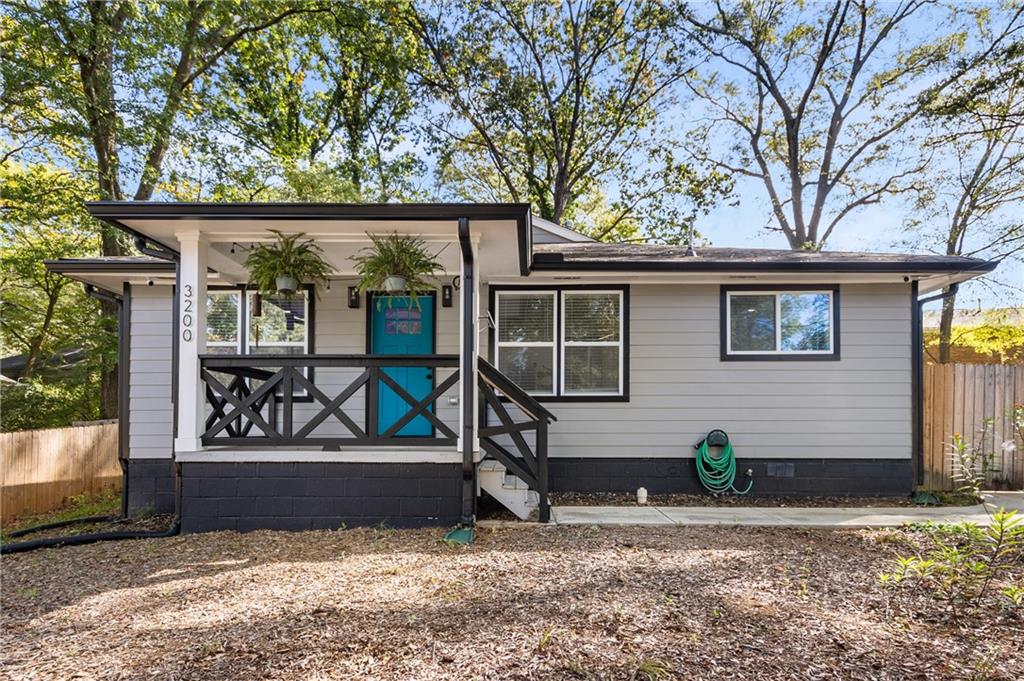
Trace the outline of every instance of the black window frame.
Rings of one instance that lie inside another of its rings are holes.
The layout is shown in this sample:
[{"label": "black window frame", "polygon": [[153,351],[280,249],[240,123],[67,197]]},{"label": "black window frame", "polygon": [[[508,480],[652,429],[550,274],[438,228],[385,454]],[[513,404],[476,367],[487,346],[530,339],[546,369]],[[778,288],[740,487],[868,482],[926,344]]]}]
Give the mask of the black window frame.
[{"label": "black window frame", "polygon": [[[248,296],[250,292],[259,293],[256,289],[244,284],[232,286],[207,286],[207,293],[218,291],[238,291],[240,295],[239,349],[238,356],[265,357],[269,355],[259,355],[248,352],[249,322],[249,313]],[[316,288],[315,284],[302,284],[300,288],[307,292],[308,308],[308,315],[305,323],[307,331],[306,354],[315,354]],[[313,398],[305,389],[297,387],[293,392],[293,402],[312,402]],[[315,367],[306,367],[308,381],[315,383]],[[278,388],[277,395],[282,394]]]},{"label": "black window frame", "polygon": [[[840,285],[790,284],[729,284],[720,286],[719,334],[720,338],[720,361],[781,361],[785,362],[802,361],[837,361],[841,359],[840,343],[841,333],[841,298]],[[747,353],[737,354],[729,352],[729,320],[728,309],[730,293],[760,293],[773,292],[781,294],[791,292],[796,293],[810,291],[826,291],[832,294],[832,305],[831,334],[832,344],[831,353],[813,352]]]},{"label": "black window frame", "polygon": [[[530,395],[539,402],[587,403],[630,402],[630,285],[624,284],[530,285],[489,285],[488,298],[489,330],[487,351],[489,360],[497,367],[497,292],[555,292],[555,348],[554,385],[555,393],[551,395]],[[621,393],[604,395],[583,395],[561,394],[564,346],[562,335],[563,324],[562,315],[562,295],[563,291],[574,292],[599,291],[620,291],[622,303],[620,312],[622,325],[622,359]]]}]

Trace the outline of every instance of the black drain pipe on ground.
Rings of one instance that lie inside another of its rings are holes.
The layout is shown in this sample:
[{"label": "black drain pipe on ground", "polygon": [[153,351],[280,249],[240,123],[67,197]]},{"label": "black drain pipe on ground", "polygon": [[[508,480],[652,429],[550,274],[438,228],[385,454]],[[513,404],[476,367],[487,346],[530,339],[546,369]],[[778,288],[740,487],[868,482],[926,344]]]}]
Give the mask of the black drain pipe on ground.
[{"label": "black drain pipe on ground", "polygon": [[[22,542],[0,545],[0,555],[25,552],[38,549],[89,544],[104,541],[113,541],[133,539],[160,538],[175,536],[180,533],[181,502],[180,465],[176,463],[176,489],[174,521],[167,530],[159,531],[143,531],[103,532],[47,538]],[[124,522],[128,519],[124,518],[118,521]]]},{"label": "black drain pipe on ground", "polygon": [[[130,352],[129,337],[130,315],[130,285],[126,283],[122,298],[100,290],[89,284],[84,285],[87,296],[118,304],[119,338],[118,414],[119,434],[118,460],[122,470],[122,488],[120,516],[94,516],[51,523],[28,528],[8,534],[12,538],[50,529],[100,522],[128,522],[129,481],[127,457],[128,401],[128,387]],[[0,545],[0,555],[28,551],[41,548],[87,544],[102,541],[176,536],[180,531],[181,505],[181,477],[180,464],[175,462],[175,484],[176,488],[174,521],[167,531],[102,532],[41,539]],[[172,253],[145,248],[145,243],[137,240],[136,246],[145,254],[169,260],[175,260]]]}]

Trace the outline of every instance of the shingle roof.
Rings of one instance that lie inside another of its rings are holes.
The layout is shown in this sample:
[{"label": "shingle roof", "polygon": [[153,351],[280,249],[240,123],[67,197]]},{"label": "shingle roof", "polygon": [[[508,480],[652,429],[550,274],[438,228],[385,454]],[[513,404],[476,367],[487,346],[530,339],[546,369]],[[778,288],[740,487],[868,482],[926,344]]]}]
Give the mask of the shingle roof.
[{"label": "shingle roof", "polygon": [[888,272],[956,272],[969,271],[981,273],[995,269],[997,263],[967,257],[894,253],[871,253],[828,251],[817,252],[763,249],[706,247],[696,249],[696,255],[686,255],[686,247],[646,244],[588,243],[537,244],[534,248],[533,270],[620,270],[699,271],[823,271],[846,272],[865,271]]}]

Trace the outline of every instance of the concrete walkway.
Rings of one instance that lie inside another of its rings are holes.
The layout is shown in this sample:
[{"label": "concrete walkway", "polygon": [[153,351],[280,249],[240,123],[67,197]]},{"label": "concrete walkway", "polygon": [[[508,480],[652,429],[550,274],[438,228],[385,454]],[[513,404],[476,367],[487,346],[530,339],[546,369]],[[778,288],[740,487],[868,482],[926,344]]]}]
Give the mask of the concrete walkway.
[{"label": "concrete walkway", "polygon": [[552,517],[555,523],[569,525],[648,526],[693,525],[762,526],[815,528],[860,528],[897,526],[907,523],[931,521],[945,523],[971,522],[981,525],[989,523],[989,512],[1000,508],[1015,509],[1024,514],[1024,492],[993,492],[984,494],[985,503],[966,507],[883,507],[872,508],[748,507],[731,508],[719,507],[611,506],[557,506],[552,508]]}]

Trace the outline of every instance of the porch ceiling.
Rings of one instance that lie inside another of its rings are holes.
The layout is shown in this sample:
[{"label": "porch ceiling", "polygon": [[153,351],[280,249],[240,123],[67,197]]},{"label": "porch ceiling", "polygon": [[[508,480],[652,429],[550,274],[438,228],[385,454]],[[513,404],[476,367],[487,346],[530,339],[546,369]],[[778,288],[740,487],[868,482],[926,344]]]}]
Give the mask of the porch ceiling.
[{"label": "porch ceiling", "polygon": [[129,233],[175,251],[180,250],[178,234],[199,233],[211,244],[210,267],[228,277],[238,279],[246,276],[243,264],[250,244],[271,239],[267,229],[274,229],[289,233],[303,232],[317,241],[338,278],[355,275],[351,256],[369,243],[367,232],[420,235],[437,254],[447,273],[459,273],[458,218],[468,217],[482,273],[496,275],[527,274],[531,249],[530,212],[526,204],[278,204],[93,202],[86,205],[91,214]]}]

